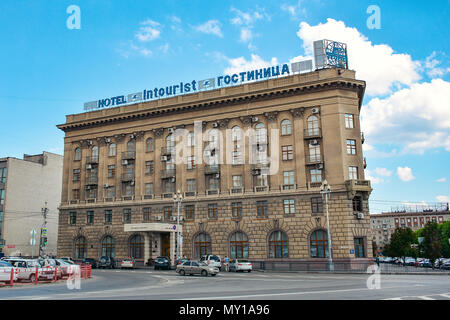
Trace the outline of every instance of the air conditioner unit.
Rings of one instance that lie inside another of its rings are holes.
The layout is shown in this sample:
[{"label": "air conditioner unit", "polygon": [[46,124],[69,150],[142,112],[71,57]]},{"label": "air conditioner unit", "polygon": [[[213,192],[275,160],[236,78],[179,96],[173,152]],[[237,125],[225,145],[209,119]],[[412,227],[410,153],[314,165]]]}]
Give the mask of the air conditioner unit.
[{"label": "air conditioner unit", "polygon": [[91,170],[89,169],[93,169],[92,168],[91,164],[87,164],[86,167],[86,169]]},{"label": "air conditioner unit", "polygon": [[135,182],[133,181],[131,181],[130,185],[133,186],[135,185]]},{"label": "air conditioner unit", "polygon": [[170,181],[173,183],[175,183],[175,178],[173,176]]},{"label": "air conditioner unit", "polygon": [[86,190],[90,190],[91,188],[92,187],[88,185],[87,187],[86,185]]},{"label": "air conditioner unit", "polygon": [[104,187],[105,188],[109,188],[110,187],[109,184],[105,184]]},{"label": "air conditioner unit", "polygon": [[357,215],[357,219],[359,219],[360,220],[364,218],[364,214],[362,212],[358,212]]},{"label": "air conditioner unit", "polygon": [[252,117],[252,121],[255,122],[257,122],[259,120],[258,117],[254,116],[256,117]]},{"label": "air conditioner unit", "polygon": [[213,128],[217,128],[218,127],[218,123],[217,122],[213,122],[212,125]]},{"label": "air conditioner unit", "polygon": [[134,139],[135,137],[135,135],[134,134],[130,134],[130,139]]},{"label": "air conditioner unit", "polygon": [[106,138],[105,141],[106,143],[110,143],[111,141],[111,139],[110,138]]},{"label": "air conditioner unit", "polygon": [[219,179],[220,177],[220,173],[216,173],[215,176],[216,179]]},{"label": "air conditioner unit", "polygon": [[257,176],[255,175],[260,175],[261,173],[261,169],[253,169],[252,171],[252,175]]},{"label": "air conditioner unit", "polygon": [[155,220],[159,221],[163,219],[162,218],[161,216],[155,216]]},{"label": "air conditioner unit", "polygon": [[128,160],[122,160],[122,165],[128,165]]},{"label": "air conditioner unit", "polygon": [[93,141],[91,140],[89,140],[87,141],[88,145],[92,145],[93,143]]},{"label": "air conditioner unit", "polygon": [[318,145],[319,143],[320,142],[316,139],[312,139],[314,140],[310,140],[310,145]]},{"label": "air conditioner unit", "polygon": [[170,133],[174,133],[174,129],[173,128],[169,128],[168,131]]},{"label": "air conditioner unit", "polygon": [[318,114],[320,111],[320,109],[318,108],[312,108],[312,113],[314,114]]},{"label": "air conditioner unit", "polygon": [[161,156],[161,161],[165,161],[164,162],[168,160],[168,157],[166,156]]},{"label": "air conditioner unit", "polygon": [[321,164],[317,164],[316,167],[318,169],[323,169],[323,163],[319,163]]},{"label": "air conditioner unit", "polygon": [[177,217],[171,217],[172,222],[173,221],[177,221]]}]

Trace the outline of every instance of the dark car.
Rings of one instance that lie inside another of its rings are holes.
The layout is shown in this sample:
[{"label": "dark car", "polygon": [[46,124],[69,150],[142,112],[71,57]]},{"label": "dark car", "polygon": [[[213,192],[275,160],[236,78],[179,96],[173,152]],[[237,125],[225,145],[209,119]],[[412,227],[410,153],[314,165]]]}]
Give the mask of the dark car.
[{"label": "dark car", "polygon": [[111,269],[115,268],[115,262],[114,258],[105,256],[102,256],[99,260],[97,265],[99,269],[100,268],[107,268]]},{"label": "dark car", "polygon": [[169,258],[165,256],[160,256],[162,257],[157,257],[154,263],[154,269],[156,270],[161,269],[165,269],[170,270],[171,268],[171,263]]},{"label": "dark car", "polygon": [[85,258],[84,260],[83,258],[82,264],[85,264],[90,265],[92,269],[98,268],[97,267],[97,261],[95,259],[91,258]]}]

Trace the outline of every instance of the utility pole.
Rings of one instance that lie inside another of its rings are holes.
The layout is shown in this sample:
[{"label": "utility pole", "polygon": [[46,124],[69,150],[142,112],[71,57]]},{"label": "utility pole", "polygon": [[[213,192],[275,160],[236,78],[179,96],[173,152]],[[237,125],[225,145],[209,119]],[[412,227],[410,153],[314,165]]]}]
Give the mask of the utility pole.
[{"label": "utility pole", "polygon": [[183,197],[179,189],[177,192],[178,193],[174,195],[174,202],[177,203],[177,222],[176,231],[177,235],[176,240],[177,238],[176,251],[176,258],[177,260],[180,259],[180,234],[179,226],[180,220],[180,206],[183,199]]},{"label": "utility pole", "polygon": [[47,243],[47,215],[48,211],[47,202],[45,202],[45,204],[43,208],[41,208],[41,211],[44,219],[43,224],[41,228],[40,239],[39,256],[41,257],[45,257],[45,250]]},{"label": "utility pole", "polygon": [[328,198],[331,193],[331,189],[326,180],[324,180],[321,186],[321,192],[322,198],[325,197],[326,206],[327,226],[328,247],[329,272],[330,271],[334,271],[334,267],[332,259],[332,250],[331,252],[332,246],[330,232],[329,216],[328,203]]}]

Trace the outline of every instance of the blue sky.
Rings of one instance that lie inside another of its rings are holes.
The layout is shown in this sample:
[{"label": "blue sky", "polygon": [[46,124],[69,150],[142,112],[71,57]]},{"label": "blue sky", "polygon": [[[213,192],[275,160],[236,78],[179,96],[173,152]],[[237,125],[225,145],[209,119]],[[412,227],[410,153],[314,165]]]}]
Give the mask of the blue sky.
[{"label": "blue sky", "polygon": [[[312,40],[327,38],[348,43],[350,68],[356,70],[357,78],[368,81],[362,111],[362,128],[366,137],[364,152],[368,165],[366,174],[372,181],[371,209],[375,212],[410,203],[434,204],[439,201],[449,201],[450,161],[450,35],[450,2],[446,0],[429,2],[415,1],[283,1],[127,1],[1,0],[0,5],[0,32],[2,43],[0,54],[0,107],[2,124],[0,128],[0,157],[39,153],[44,150],[62,154],[64,134],[54,126],[65,122],[65,115],[82,112],[84,102],[174,83],[179,81],[214,77],[228,72],[304,58],[311,55],[310,48]],[[65,10],[71,5],[77,5],[81,12],[81,29],[68,30],[66,22],[70,15]],[[380,28],[369,29],[367,21],[373,12],[367,13],[367,8],[374,3],[380,10]]]}]

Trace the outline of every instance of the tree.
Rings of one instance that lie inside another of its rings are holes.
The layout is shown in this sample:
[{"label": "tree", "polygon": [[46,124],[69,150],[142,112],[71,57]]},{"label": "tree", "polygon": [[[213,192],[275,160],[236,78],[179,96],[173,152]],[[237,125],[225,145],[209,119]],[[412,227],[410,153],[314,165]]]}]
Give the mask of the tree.
[{"label": "tree", "polygon": [[414,254],[411,249],[411,244],[415,243],[415,236],[413,232],[410,228],[397,228],[392,235],[389,243],[384,247],[384,251],[385,255],[392,257],[403,257]]},{"label": "tree", "polygon": [[423,229],[421,234],[424,239],[422,245],[423,250],[424,254],[424,257],[429,259],[432,264],[434,269],[434,262],[442,256],[442,238],[437,222],[428,222]]},{"label": "tree", "polygon": [[441,238],[442,246],[442,256],[446,258],[450,258],[450,246],[449,242],[450,236],[450,221],[446,221],[444,222],[438,226],[442,239]]}]

